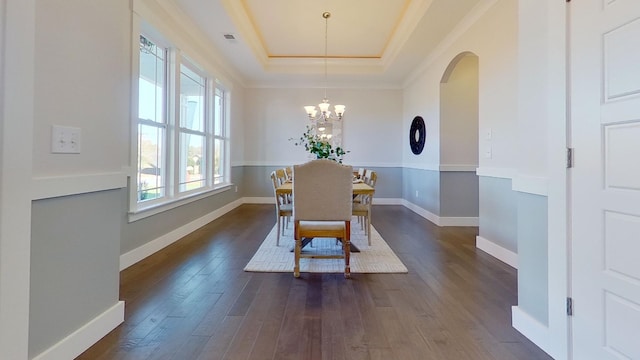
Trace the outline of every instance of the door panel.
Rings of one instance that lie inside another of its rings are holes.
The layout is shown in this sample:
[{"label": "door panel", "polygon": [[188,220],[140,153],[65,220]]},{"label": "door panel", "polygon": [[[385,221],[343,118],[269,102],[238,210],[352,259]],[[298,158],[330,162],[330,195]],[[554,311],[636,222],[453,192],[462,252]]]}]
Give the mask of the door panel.
[{"label": "door panel", "polygon": [[571,178],[572,216],[571,220],[572,244],[572,295],[574,299],[574,315],[572,319],[573,359],[640,359],[640,257],[640,3],[636,0],[581,0],[570,2],[571,22],[571,64],[571,137],[576,156]]}]

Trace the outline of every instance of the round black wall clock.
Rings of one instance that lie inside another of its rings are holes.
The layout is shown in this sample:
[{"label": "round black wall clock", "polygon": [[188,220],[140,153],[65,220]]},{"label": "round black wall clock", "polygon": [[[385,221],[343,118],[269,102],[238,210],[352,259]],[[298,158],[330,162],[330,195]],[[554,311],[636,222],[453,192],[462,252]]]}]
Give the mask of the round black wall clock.
[{"label": "round black wall clock", "polygon": [[417,155],[422,152],[425,144],[426,138],[426,133],[425,124],[423,118],[419,116],[416,116],[411,123],[411,127],[409,132],[409,136],[410,146],[413,153]]}]

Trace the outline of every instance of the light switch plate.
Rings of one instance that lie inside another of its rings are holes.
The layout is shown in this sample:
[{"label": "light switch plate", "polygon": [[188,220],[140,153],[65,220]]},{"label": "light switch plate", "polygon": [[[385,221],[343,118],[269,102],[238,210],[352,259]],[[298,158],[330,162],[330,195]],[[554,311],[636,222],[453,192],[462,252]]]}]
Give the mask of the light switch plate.
[{"label": "light switch plate", "polygon": [[81,128],[75,127],[53,125],[51,135],[51,153],[60,153],[79,154],[81,150]]}]

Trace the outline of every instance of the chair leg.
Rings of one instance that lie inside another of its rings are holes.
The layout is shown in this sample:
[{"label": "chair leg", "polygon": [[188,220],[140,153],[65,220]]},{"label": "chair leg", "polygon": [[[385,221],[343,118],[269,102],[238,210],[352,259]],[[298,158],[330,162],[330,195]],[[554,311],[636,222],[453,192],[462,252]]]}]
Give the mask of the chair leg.
[{"label": "chair leg", "polygon": [[297,238],[295,239],[294,262],[294,277],[299,279],[300,275],[300,269],[299,262],[300,264],[301,244],[302,240],[301,238]]},{"label": "chair leg", "polygon": [[345,223],[345,237],[342,239],[344,256],[345,260],[345,270],[344,274],[345,278],[349,279],[350,277],[350,222]]},{"label": "chair leg", "polygon": [[371,216],[370,212],[369,212],[366,219],[366,229],[368,240],[368,245],[371,246]]},{"label": "chair leg", "polygon": [[278,215],[277,220],[277,236],[276,245],[279,246],[279,241],[281,232],[280,227],[281,219],[280,215]]},{"label": "chair leg", "polygon": [[285,225],[286,225],[288,221],[287,222],[287,217],[283,217],[285,218],[281,221],[282,225],[282,234],[284,234],[285,230]]}]

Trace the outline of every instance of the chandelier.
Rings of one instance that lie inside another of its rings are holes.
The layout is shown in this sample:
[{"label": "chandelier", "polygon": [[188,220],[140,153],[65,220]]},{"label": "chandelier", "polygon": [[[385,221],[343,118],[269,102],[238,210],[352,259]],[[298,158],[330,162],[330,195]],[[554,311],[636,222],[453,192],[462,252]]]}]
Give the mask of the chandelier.
[{"label": "chandelier", "polygon": [[345,105],[334,105],[334,114],[330,110],[330,104],[326,94],[327,90],[327,46],[328,20],[331,15],[331,12],[325,12],[321,15],[325,20],[325,43],[324,66],[324,78],[325,82],[324,95],[322,102],[318,105],[318,109],[314,106],[304,106],[306,112],[309,118],[312,122],[323,123],[335,120],[341,120],[345,110]]}]

